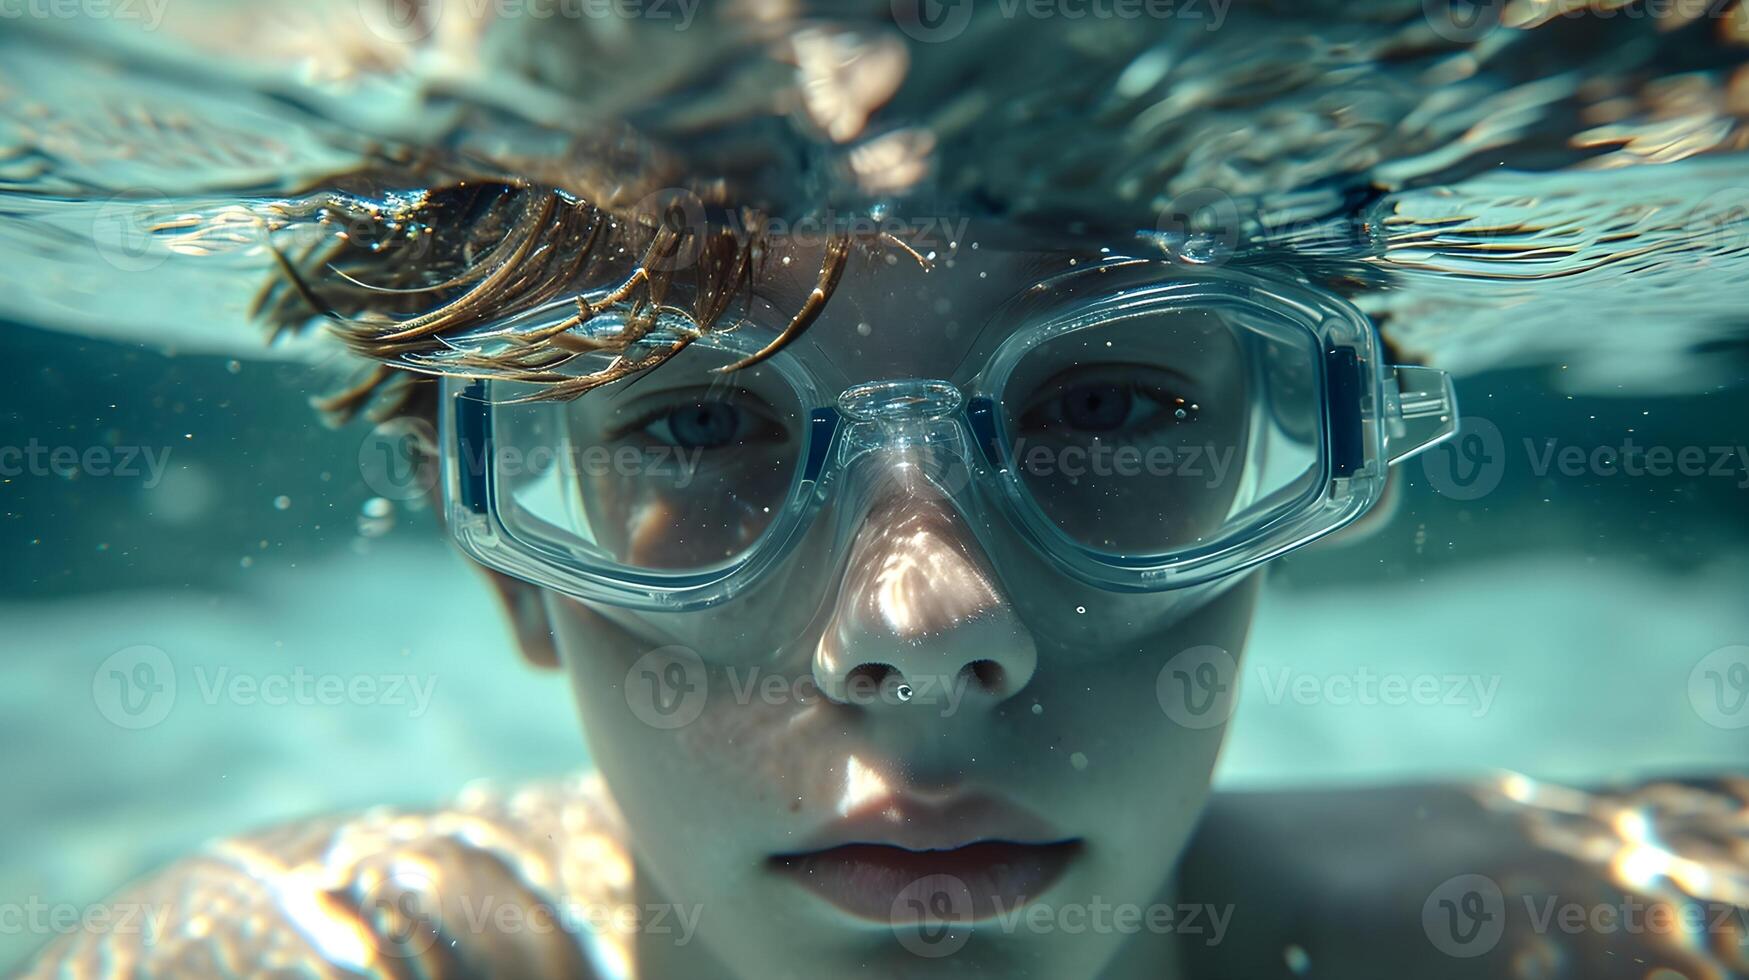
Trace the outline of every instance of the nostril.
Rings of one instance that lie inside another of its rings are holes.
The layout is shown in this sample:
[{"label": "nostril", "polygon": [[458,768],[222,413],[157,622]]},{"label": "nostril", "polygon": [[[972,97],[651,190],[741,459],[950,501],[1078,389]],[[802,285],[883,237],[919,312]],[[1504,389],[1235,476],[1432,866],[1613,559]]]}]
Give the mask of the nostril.
[{"label": "nostril", "polygon": [[961,671],[962,678],[968,675],[986,692],[997,695],[1005,694],[1006,672],[1002,666],[994,660],[980,659],[967,664]]},{"label": "nostril", "polygon": [[881,690],[881,686],[897,671],[892,665],[875,662],[865,662],[851,669],[844,677],[845,693],[851,698],[872,698]]}]

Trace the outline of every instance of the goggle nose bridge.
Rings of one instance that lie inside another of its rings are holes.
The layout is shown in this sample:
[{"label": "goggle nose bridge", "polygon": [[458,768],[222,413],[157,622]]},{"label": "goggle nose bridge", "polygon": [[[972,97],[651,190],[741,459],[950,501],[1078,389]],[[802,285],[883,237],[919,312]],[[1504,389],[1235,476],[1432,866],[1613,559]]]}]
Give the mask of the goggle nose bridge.
[{"label": "goggle nose bridge", "polygon": [[957,386],[944,380],[913,378],[862,383],[843,390],[832,406],[815,410],[812,419],[812,443],[805,478],[816,483],[828,477],[827,469],[843,470],[868,453],[897,451],[935,458],[949,455],[972,470],[986,463],[1000,470],[995,404],[986,396],[969,397]]}]

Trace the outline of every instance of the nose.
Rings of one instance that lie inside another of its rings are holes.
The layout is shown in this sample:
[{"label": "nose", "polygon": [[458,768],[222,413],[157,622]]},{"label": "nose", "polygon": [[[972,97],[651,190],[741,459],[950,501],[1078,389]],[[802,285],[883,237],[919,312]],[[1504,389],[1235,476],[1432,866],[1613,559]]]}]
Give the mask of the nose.
[{"label": "nose", "polygon": [[1037,666],[1037,643],[1022,623],[964,522],[939,495],[909,493],[900,488],[880,499],[866,512],[850,548],[846,570],[813,660],[814,679],[826,697],[838,702],[901,711],[920,704],[949,701],[960,706],[993,706],[1027,686]]}]

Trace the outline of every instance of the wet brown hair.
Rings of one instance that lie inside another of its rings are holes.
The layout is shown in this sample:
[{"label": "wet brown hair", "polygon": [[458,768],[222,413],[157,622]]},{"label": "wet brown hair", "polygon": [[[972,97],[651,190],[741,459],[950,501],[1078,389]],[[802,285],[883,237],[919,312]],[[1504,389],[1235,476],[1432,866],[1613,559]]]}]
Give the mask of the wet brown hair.
[{"label": "wet brown hair", "polygon": [[[721,325],[737,297],[750,297],[766,253],[762,215],[741,211],[738,222],[708,219],[698,197],[670,198],[656,207],[617,213],[551,187],[463,180],[421,193],[407,206],[392,209],[366,198],[329,195],[307,221],[382,230],[376,237],[343,233],[327,236],[294,257],[274,246],[277,274],[257,296],[251,313],[278,335],[324,321],[350,351],[373,364],[357,382],[315,404],[337,423],[364,412],[376,420],[425,412],[430,404],[433,374],[504,378],[538,385],[537,398],[563,399],[657,366]],[[816,285],[775,339],[758,352],[719,370],[730,371],[761,362],[800,335],[817,319],[838,284],[851,250],[853,236],[830,232]],[[456,345],[456,337],[516,313],[568,299],[575,310],[562,321],[507,336],[491,352]],[[560,369],[582,354],[613,354],[608,366],[582,374]],[[624,316],[610,334],[578,330],[610,307]],[[606,286],[610,291],[590,302],[583,292]],[[652,338],[661,317],[664,331]]]}]

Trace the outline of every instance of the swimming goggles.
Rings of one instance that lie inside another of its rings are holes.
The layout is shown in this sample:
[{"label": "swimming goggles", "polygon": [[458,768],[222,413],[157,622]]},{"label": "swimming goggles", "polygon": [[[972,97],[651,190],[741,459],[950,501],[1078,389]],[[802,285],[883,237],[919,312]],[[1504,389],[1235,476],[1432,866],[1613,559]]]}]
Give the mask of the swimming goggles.
[{"label": "swimming goggles", "polygon": [[[857,376],[858,358],[832,357],[806,335],[755,367],[719,372],[767,344],[772,332],[753,324],[707,334],[667,363],[564,402],[529,400],[537,390],[519,381],[443,378],[439,435],[448,526],[464,551],[490,568],[580,599],[650,610],[691,610],[730,600],[824,534],[838,554],[879,493],[923,495],[954,509],[992,555],[1016,541],[1058,572],[1091,587],[1123,593],[1167,592],[1227,578],[1345,526],[1380,499],[1388,467],[1454,434],[1455,391],[1443,370],[1385,364],[1371,321],[1345,301],[1292,280],[1229,270],[1192,272],[1151,259],[1120,259],[1067,273],[1034,286],[996,312],[958,362],[900,376]],[[574,364],[580,374],[606,365],[588,353]],[[925,352],[932,345],[920,328],[906,327]]]}]

